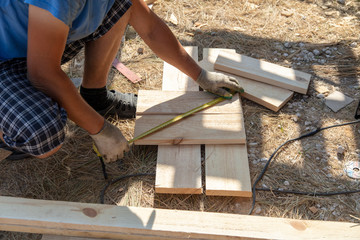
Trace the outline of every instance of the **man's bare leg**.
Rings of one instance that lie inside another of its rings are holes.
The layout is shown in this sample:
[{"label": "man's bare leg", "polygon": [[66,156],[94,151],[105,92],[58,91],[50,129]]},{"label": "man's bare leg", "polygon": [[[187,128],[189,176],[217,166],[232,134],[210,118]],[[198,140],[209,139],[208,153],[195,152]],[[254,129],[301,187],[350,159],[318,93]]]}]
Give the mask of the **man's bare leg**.
[{"label": "man's bare leg", "polygon": [[105,86],[107,81],[108,72],[120,46],[122,37],[128,24],[131,12],[131,6],[124,15],[120,19],[105,35],[98,39],[94,41],[88,42],[85,47],[85,63],[84,76],[82,86],[86,88],[100,88]]}]

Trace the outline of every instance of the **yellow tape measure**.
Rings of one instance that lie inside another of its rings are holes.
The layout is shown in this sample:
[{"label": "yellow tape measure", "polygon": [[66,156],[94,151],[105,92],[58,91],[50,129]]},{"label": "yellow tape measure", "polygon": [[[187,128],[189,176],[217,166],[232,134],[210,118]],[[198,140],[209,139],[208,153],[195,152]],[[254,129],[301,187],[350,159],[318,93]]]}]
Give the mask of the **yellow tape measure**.
[{"label": "yellow tape measure", "polygon": [[[134,142],[151,134],[157,131],[174,123],[191,115],[195,113],[205,109],[212,106],[225,100],[227,100],[230,98],[219,97],[209,102],[195,108],[189,111],[175,117],[151,129],[128,141],[130,145],[134,143]],[[101,157],[101,155],[95,145],[96,144],[93,144],[93,148],[97,156]],[[233,91],[232,94],[234,94]]]},{"label": "yellow tape measure", "polygon": [[195,108],[189,111],[175,117],[151,129],[128,141],[129,144],[131,144],[138,140],[163,128],[178,121],[187,117],[194,113],[198,112],[207,108],[223,101],[227,99],[223,97],[219,97],[209,102]]}]

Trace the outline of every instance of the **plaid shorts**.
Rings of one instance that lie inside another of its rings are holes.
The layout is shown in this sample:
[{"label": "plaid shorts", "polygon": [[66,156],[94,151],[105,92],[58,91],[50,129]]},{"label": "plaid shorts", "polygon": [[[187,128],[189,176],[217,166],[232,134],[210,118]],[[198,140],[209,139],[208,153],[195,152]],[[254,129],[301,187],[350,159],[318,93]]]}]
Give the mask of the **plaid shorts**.
[{"label": "plaid shorts", "polygon": [[[0,62],[0,130],[7,145],[23,152],[36,156],[44,154],[50,151],[60,145],[64,142],[65,134],[64,130],[67,119],[66,111],[50,98],[40,91],[33,87],[27,77],[27,71],[26,58],[18,58]],[[94,33],[83,39],[74,42],[67,45],[63,54],[62,64],[74,58],[84,46],[86,42],[95,40],[106,34],[131,6],[130,0],[115,0],[115,3],[109,11],[102,24]]]}]

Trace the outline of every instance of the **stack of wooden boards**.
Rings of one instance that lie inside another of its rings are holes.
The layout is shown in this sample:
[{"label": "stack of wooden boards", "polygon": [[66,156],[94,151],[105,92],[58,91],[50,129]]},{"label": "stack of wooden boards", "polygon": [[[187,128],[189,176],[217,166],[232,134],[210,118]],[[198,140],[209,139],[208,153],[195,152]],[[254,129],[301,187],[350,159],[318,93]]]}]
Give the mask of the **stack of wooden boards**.
[{"label": "stack of wooden boards", "polygon": [[[251,197],[251,184],[249,171],[243,115],[241,100],[237,94],[232,99],[195,114],[172,125],[135,142],[138,145],[159,145],[158,152],[155,191],[159,193],[186,194],[202,194],[205,187],[207,195]],[[229,74],[237,79],[245,90],[243,96],[277,112],[294,94],[288,88],[305,94],[310,80],[310,75],[279,66],[243,56],[235,53],[233,49],[204,49],[203,60],[199,63],[202,68],[212,71],[216,68],[230,72],[238,75],[243,72],[249,77],[260,80],[256,81],[246,78]],[[135,130],[135,137],[148,130],[176,116],[210,101],[217,97],[207,92],[199,92],[199,87],[194,81],[166,62],[164,66],[162,91],[139,91],[137,115]],[[205,145],[205,185],[202,187],[201,167],[201,144]],[[198,57],[198,47],[186,47],[187,52],[197,61]],[[264,81],[281,86],[277,87],[260,81]]]}]

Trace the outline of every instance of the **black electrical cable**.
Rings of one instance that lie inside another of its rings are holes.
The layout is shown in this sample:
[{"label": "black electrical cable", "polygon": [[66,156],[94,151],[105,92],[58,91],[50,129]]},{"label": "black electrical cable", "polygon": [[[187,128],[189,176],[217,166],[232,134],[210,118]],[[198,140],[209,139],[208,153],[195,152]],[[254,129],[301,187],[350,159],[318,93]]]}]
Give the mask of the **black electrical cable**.
[{"label": "black electrical cable", "polygon": [[299,137],[288,140],[279,146],[271,155],[257,179],[255,181],[252,187],[252,198],[253,196],[252,206],[249,212],[249,215],[251,215],[254,209],[256,201],[256,190],[271,191],[281,193],[288,193],[317,196],[327,196],[343,194],[347,194],[360,192],[360,190],[349,191],[329,193],[321,193],[324,195],[319,195],[319,193],[311,193],[294,191],[276,190],[264,189],[260,188],[256,188],[257,183],[261,180],[265,173],[271,161],[275,156],[280,149],[285,145],[291,142],[299,140],[308,137],[312,136],[316,134],[321,131],[332,128],[359,123],[360,123],[360,119],[355,121],[349,122],[330,126],[321,128],[317,128],[317,129],[313,131],[300,136]]},{"label": "black electrical cable", "polygon": [[133,177],[150,176],[155,176],[155,174],[147,173],[139,173],[137,174],[132,174],[119,177],[107,183],[100,193],[100,203],[103,204],[104,204],[104,199],[105,193],[108,187],[113,184],[121,180],[122,180]]}]

